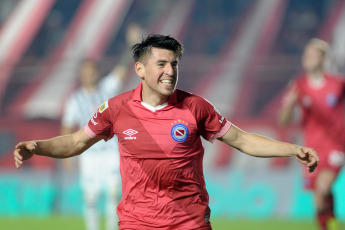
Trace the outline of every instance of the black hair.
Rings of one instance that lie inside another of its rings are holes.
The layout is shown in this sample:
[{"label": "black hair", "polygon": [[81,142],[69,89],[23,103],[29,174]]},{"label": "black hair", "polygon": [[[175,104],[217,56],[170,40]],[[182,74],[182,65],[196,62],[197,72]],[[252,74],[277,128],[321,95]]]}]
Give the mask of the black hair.
[{"label": "black hair", "polygon": [[169,36],[170,35],[150,34],[152,35],[148,35],[145,39],[144,37],[141,42],[136,44],[132,46],[133,58],[135,62],[139,61],[140,59],[142,62],[142,58],[147,57],[151,52],[152,47],[165,49],[173,51],[178,59],[181,59],[183,54],[183,44],[173,37]]}]

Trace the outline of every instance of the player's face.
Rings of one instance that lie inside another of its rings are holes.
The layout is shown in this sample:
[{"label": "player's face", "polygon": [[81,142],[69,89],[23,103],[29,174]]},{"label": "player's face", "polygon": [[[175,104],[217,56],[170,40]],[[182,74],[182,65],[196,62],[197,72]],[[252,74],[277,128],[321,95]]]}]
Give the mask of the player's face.
[{"label": "player's face", "polygon": [[303,67],[306,72],[311,72],[319,70],[322,70],[324,61],[324,56],[322,52],[319,49],[312,45],[310,45],[305,48],[304,53],[302,59],[302,63]]},{"label": "player's face", "polygon": [[159,97],[162,99],[167,99],[175,90],[178,79],[178,61],[173,51],[165,49],[156,48],[152,47],[151,54],[144,63],[137,64],[141,69],[137,71],[138,75],[142,78],[143,86],[143,94],[150,95],[154,95]]},{"label": "player's face", "polygon": [[98,69],[95,63],[91,62],[84,62],[81,68],[80,77],[81,84],[85,87],[93,87],[98,84],[99,74]]}]

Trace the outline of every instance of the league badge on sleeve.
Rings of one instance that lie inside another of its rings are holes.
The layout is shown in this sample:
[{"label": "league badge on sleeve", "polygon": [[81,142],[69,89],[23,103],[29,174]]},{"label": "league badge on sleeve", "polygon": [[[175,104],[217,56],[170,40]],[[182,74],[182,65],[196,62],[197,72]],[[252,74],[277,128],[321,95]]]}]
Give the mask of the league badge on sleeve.
[{"label": "league badge on sleeve", "polygon": [[108,101],[107,101],[103,103],[100,107],[98,111],[101,113],[108,108]]},{"label": "league badge on sleeve", "polygon": [[176,124],[172,127],[171,132],[171,137],[177,142],[181,143],[185,141],[188,137],[189,133],[188,127],[184,124]]}]

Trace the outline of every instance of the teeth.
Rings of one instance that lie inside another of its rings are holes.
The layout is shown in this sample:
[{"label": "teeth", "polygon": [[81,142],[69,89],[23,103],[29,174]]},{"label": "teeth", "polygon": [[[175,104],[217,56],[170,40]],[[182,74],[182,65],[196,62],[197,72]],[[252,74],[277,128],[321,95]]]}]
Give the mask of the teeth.
[{"label": "teeth", "polygon": [[170,84],[172,83],[172,80],[163,80],[160,82]]}]

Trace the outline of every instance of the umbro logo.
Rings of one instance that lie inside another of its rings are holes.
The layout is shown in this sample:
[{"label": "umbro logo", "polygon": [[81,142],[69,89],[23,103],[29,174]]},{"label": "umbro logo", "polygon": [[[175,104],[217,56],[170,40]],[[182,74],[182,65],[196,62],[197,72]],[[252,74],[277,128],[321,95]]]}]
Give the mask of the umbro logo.
[{"label": "umbro logo", "polygon": [[134,135],[138,133],[138,131],[132,129],[128,129],[123,132],[123,133],[129,137],[124,137],[125,140],[132,140],[137,138],[135,137],[131,137]]}]

